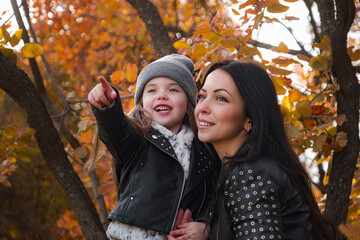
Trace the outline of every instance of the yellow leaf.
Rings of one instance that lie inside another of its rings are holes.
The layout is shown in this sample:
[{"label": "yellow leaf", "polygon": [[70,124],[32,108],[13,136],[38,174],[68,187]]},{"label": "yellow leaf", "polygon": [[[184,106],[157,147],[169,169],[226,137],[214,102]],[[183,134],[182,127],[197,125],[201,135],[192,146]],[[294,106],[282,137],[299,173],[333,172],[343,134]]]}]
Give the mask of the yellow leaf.
[{"label": "yellow leaf", "polygon": [[179,40],[175,42],[174,45],[175,48],[188,48],[191,46],[185,41],[181,41]]},{"label": "yellow leaf", "polygon": [[10,42],[11,46],[14,47],[19,43],[22,38],[22,32],[23,30],[21,29],[17,31],[16,31],[14,35],[11,37]]},{"label": "yellow leaf", "polygon": [[293,89],[289,91],[289,101],[292,102],[297,102],[299,101],[301,97],[301,93],[295,88],[293,88]]},{"label": "yellow leaf", "polygon": [[288,75],[292,73],[293,72],[285,69],[278,68],[274,66],[269,65],[268,67],[267,65],[267,69],[273,74],[282,75]]},{"label": "yellow leaf", "polygon": [[288,53],[289,51],[289,50],[286,44],[282,42],[280,42],[278,48],[279,51],[284,53]]},{"label": "yellow leaf", "polygon": [[326,35],[324,35],[320,43],[313,45],[316,47],[320,49],[321,50],[331,50],[330,40],[328,36]]},{"label": "yellow leaf", "polygon": [[199,35],[211,32],[210,28],[206,27],[207,28],[202,28],[198,30],[193,33],[195,35]]},{"label": "yellow leaf", "polygon": [[125,72],[126,76],[128,82],[132,83],[135,82],[136,78],[137,78],[138,68],[136,64],[127,64]]},{"label": "yellow leaf", "polygon": [[312,57],[310,60],[309,64],[314,70],[321,71],[326,71],[324,70],[328,69],[328,59],[326,57],[319,55],[320,56]]},{"label": "yellow leaf", "polygon": [[289,8],[290,7],[281,4],[277,2],[273,3],[271,6],[270,5],[267,9],[268,12],[273,13],[281,13],[286,12]]},{"label": "yellow leaf", "polygon": [[222,42],[222,46],[226,48],[232,48],[236,47],[239,43],[239,41],[234,39],[223,39]]},{"label": "yellow leaf", "polygon": [[344,224],[340,224],[339,229],[345,236],[349,239],[359,240],[360,238],[360,221],[358,221],[354,223],[353,222],[352,226],[345,226]]},{"label": "yellow leaf", "polygon": [[324,162],[329,162],[330,159],[328,157],[324,157],[320,159],[317,161],[318,166],[319,165]]},{"label": "yellow leaf", "polygon": [[10,157],[6,159],[11,163],[16,163],[16,158],[12,157]]},{"label": "yellow leaf", "polygon": [[192,55],[192,59],[196,60],[205,55],[206,54],[206,50],[205,46],[201,44],[198,44],[194,47]]},{"label": "yellow leaf", "polygon": [[117,71],[113,72],[110,78],[112,83],[116,84],[120,83],[123,79],[124,77],[124,73],[121,71]]},{"label": "yellow leaf", "polygon": [[303,100],[305,101],[301,101],[296,104],[296,109],[297,113],[305,117],[311,116],[312,112],[312,111],[309,101]]},{"label": "yellow leaf", "polygon": [[252,57],[256,55],[261,56],[261,54],[257,48],[255,47],[250,47],[246,45],[242,47],[239,51],[243,54],[249,57]]},{"label": "yellow leaf", "polygon": [[224,33],[223,31],[224,35],[228,36],[232,34],[233,33],[233,29],[231,28],[226,28],[228,29],[224,30]]},{"label": "yellow leaf", "polygon": [[318,136],[317,136],[314,142],[313,149],[314,152],[319,152],[323,146],[328,136],[326,133],[322,133]]},{"label": "yellow leaf", "polygon": [[289,97],[288,96],[284,96],[284,97],[281,104],[281,108],[285,114],[289,113],[291,110],[291,104],[289,100]]},{"label": "yellow leaf", "polygon": [[5,95],[5,90],[4,92],[1,88],[0,91],[0,102],[2,100]]},{"label": "yellow leaf", "polygon": [[300,131],[298,130],[300,129],[295,126],[287,126],[285,130],[286,130],[286,133],[288,137],[292,137],[293,138],[298,136]]},{"label": "yellow leaf", "polygon": [[26,58],[34,58],[42,54],[43,54],[43,48],[39,44],[33,43],[27,43],[22,47],[21,51],[22,55]]},{"label": "yellow leaf", "polygon": [[13,137],[17,136],[17,131],[14,127],[10,126],[6,126],[4,130],[4,135],[9,137]]},{"label": "yellow leaf", "polygon": [[276,91],[277,95],[282,95],[286,94],[286,90],[283,86],[282,81],[277,78],[273,78],[272,80],[274,84]]},{"label": "yellow leaf", "polygon": [[6,29],[5,26],[3,26],[1,27],[2,33],[2,38],[4,38],[6,43],[8,43],[10,40],[11,39],[10,35]]},{"label": "yellow leaf", "polygon": [[300,0],[285,0],[283,1],[291,3],[296,2]]}]

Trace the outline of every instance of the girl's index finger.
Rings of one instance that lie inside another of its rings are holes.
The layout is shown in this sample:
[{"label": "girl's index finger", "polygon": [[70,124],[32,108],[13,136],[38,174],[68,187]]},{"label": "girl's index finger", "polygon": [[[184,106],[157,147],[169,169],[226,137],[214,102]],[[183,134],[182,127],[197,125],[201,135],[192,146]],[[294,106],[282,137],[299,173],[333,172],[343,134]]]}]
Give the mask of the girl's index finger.
[{"label": "girl's index finger", "polygon": [[104,89],[108,89],[110,87],[106,80],[103,76],[99,76],[98,79],[99,80],[101,84]]}]

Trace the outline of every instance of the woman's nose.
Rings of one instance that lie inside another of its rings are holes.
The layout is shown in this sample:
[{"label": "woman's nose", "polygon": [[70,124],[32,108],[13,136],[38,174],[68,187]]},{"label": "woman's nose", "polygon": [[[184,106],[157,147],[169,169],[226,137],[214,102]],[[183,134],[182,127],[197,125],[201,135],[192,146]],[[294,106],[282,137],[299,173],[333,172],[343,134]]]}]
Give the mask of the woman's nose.
[{"label": "woman's nose", "polygon": [[206,100],[202,100],[204,101],[199,101],[196,106],[196,112],[201,113],[209,113],[210,111],[210,109]]}]

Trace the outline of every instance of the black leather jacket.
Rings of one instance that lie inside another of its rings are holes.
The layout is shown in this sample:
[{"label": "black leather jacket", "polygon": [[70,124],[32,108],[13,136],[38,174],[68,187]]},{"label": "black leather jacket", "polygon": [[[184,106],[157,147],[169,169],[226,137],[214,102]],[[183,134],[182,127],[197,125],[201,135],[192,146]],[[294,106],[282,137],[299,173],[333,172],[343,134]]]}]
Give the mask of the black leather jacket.
[{"label": "black leather jacket", "polygon": [[191,209],[192,217],[195,221],[205,220],[207,208],[213,196],[213,175],[220,165],[218,161],[212,159],[200,141],[194,138],[191,151],[189,175],[187,181],[184,180],[184,170],[179,162],[169,141],[160,133],[153,129],[144,136],[137,134],[124,114],[118,95],[115,106],[103,110],[99,110],[93,107],[94,114],[98,123],[100,138],[105,144],[115,160],[116,175],[119,182],[118,195],[118,203],[107,218],[126,224],[156,231],[167,234],[172,230],[178,210],[183,209]]},{"label": "black leather jacket", "polygon": [[316,239],[311,232],[312,227],[309,218],[310,214],[308,206],[299,192],[293,185],[285,172],[281,169],[275,160],[265,157],[259,157],[253,161],[240,164],[234,168],[228,178],[226,178],[224,191],[218,203],[217,217],[211,227],[211,235],[210,239],[224,240],[231,239],[282,239],[303,240]]}]

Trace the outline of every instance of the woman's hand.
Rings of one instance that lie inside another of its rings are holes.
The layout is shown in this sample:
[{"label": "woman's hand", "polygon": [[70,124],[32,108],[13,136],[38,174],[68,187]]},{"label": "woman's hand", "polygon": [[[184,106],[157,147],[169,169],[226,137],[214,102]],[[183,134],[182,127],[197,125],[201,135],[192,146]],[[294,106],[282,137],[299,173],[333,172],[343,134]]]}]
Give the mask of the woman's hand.
[{"label": "woman's hand", "polygon": [[107,82],[104,77],[100,76],[99,75],[98,80],[101,82],[95,86],[89,93],[88,95],[88,99],[91,104],[97,108],[100,108],[107,107],[113,102],[116,97],[116,92],[112,88]]},{"label": "woman's hand", "polygon": [[169,238],[167,239],[180,240],[205,240],[209,238],[209,228],[205,223],[201,222],[187,222],[189,223],[185,223],[178,225],[176,230],[171,231],[169,236],[171,236],[174,238]]}]

